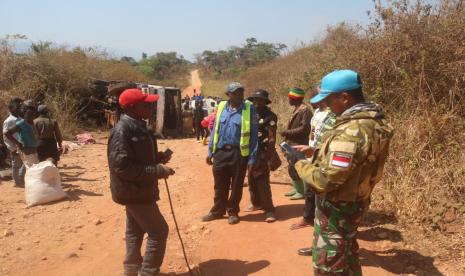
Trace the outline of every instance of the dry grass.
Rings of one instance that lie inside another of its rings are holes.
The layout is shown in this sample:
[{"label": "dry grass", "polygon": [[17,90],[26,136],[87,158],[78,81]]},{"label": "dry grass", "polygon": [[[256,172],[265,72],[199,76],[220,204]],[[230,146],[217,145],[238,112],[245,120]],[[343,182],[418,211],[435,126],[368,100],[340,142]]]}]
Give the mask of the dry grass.
[{"label": "dry grass", "polygon": [[[79,121],[76,112],[80,104],[92,94],[88,86],[88,80],[92,78],[141,81],[146,81],[145,77],[136,71],[133,67],[126,63],[113,60],[104,53],[91,49],[80,49],[52,48],[44,49],[38,53],[32,52],[20,55],[13,53],[11,47],[6,40],[0,41],[0,91],[4,91],[1,99],[7,99],[13,95],[29,98],[33,98],[39,92],[45,94],[47,103],[63,129],[65,136],[72,137],[83,126],[88,126],[88,122]],[[2,115],[6,115],[6,110],[2,110]]]},{"label": "dry grass", "polygon": [[266,88],[272,93],[273,109],[280,115],[282,128],[291,111],[287,102],[286,95],[288,87],[299,86],[308,90],[317,85],[322,76],[335,69],[351,68],[361,73],[365,92],[369,98],[383,105],[396,130],[391,149],[391,155],[386,168],[384,181],[378,185],[373,196],[373,207],[390,213],[395,212],[401,225],[405,228],[407,233],[417,233],[413,241],[419,248],[426,239],[432,242],[442,258],[455,259],[465,266],[465,249],[463,245],[465,230],[465,111],[463,104],[465,98],[465,17],[465,1],[444,1],[432,6],[420,1],[389,1],[387,6],[376,4],[376,14],[372,15],[372,23],[367,27],[354,26],[342,24],[329,28],[325,37],[313,44],[264,65],[248,70],[241,78],[250,91],[257,88]]}]

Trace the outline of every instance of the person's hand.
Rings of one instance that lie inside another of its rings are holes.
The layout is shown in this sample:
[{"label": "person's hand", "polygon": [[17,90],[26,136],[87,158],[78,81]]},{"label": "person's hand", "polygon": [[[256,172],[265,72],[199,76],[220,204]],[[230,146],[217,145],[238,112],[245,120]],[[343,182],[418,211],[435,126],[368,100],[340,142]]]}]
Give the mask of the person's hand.
[{"label": "person's hand", "polygon": [[212,157],[211,156],[207,156],[206,161],[207,165],[212,165],[213,164],[212,159]]},{"label": "person's hand", "polygon": [[19,143],[18,142],[17,147],[19,151],[23,151],[24,149],[24,148],[23,144]]},{"label": "person's hand", "polygon": [[251,174],[254,168],[254,165],[252,164],[248,164],[247,167],[247,171],[249,175]]},{"label": "person's hand", "polygon": [[156,166],[158,178],[168,178],[170,176],[175,174],[175,171],[171,168],[167,166],[162,164],[159,164]]},{"label": "person's hand", "polygon": [[165,164],[167,164],[171,159],[172,155],[167,155],[163,152],[158,152],[158,156],[160,163]]}]

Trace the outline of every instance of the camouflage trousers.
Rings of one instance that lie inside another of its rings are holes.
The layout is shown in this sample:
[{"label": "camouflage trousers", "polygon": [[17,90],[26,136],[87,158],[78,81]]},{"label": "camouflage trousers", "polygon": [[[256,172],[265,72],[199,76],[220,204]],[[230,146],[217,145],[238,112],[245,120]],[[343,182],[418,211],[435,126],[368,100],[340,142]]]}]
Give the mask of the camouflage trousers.
[{"label": "camouflage trousers", "polygon": [[356,238],[357,230],[364,212],[368,209],[369,201],[365,202],[331,202],[317,195],[316,206],[313,246],[312,252],[314,275],[362,275],[361,266],[359,259],[358,252],[359,247]]}]

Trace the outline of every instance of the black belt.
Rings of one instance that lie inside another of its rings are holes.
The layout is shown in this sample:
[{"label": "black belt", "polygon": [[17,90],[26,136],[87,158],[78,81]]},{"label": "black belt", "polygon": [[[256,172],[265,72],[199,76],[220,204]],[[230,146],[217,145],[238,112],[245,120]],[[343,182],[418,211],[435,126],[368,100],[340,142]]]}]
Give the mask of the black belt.
[{"label": "black belt", "polygon": [[236,145],[231,145],[227,144],[225,145],[220,149],[222,150],[229,151],[234,149],[238,149],[240,147]]}]

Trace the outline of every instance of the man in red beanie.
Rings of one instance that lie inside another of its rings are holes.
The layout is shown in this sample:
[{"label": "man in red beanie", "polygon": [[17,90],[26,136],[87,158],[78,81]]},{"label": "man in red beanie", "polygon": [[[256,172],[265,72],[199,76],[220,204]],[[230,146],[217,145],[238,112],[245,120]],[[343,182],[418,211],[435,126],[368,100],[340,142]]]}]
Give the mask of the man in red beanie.
[{"label": "man in red beanie", "polygon": [[[168,232],[168,226],[156,203],[159,198],[158,179],[166,178],[174,174],[174,170],[164,165],[169,161],[169,157],[165,156],[162,152],[158,152],[156,140],[153,134],[148,128],[144,119],[148,119],[151,114],[153,104],[160,96],[144,94],[139,89],[127,89],[120,96],[119,103],[124,112],[119,121],[111,132],[108,144],[108,158],[110,173],[110,185],[113,199],[116,203],[125,205],[126,211],[126,257],[124,261],[124,276],[149,276],[158,274],[164,257]],[[145,255],[143,259],[140,252],[145,232],[148,236]]]}]

